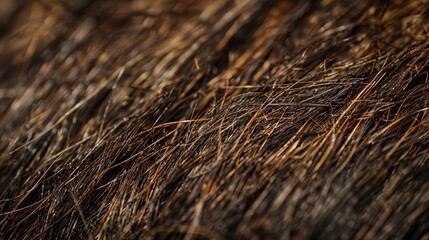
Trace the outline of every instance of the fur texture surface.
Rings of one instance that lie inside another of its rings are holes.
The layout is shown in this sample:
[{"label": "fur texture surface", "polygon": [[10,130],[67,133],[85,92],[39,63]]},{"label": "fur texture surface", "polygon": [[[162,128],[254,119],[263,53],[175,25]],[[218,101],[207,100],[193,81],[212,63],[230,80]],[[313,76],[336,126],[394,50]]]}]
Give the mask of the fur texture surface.
[{"label": "fur texture surface", "polygon": [[117,1],[1,0],[0,9],[0,239],[429,239],[429,0],[358,1],[316,0],[303,1],[263,0],[150,0]]}]

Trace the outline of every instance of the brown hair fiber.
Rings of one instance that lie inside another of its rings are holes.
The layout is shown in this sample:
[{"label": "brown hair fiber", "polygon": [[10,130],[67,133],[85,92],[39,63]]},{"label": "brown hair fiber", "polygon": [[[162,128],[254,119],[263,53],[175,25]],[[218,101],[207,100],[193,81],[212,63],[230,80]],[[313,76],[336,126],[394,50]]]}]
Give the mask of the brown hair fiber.
[{"label": "brown hair fiber", "polygon": [[429,239],[429,0],[356,1],[348,0],[92,0],[0,0],[0,239],[425,239]]}]

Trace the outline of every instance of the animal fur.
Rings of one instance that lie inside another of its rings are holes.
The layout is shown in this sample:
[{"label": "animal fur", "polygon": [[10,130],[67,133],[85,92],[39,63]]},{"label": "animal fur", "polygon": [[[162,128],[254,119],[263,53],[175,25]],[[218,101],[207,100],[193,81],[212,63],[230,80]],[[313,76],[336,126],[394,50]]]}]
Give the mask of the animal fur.
[{"label": "animal fur", "polygon": [[273,0],[162,0],[104,1],[26,0],[17,1],[1,0],[0,20],[0,239],[429,239],[429,0],[358,1],[320,0],[299,1]]}]

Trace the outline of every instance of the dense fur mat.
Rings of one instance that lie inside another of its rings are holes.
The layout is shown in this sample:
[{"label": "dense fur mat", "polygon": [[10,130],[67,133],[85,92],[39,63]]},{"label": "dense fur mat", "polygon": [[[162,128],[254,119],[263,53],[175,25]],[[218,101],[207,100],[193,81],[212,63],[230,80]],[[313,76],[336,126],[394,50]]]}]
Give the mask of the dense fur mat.
[{"label": "dense fur mat", "polygon": [[364,239],[429,239],[429,0],[358,1],[346,0],[180,0],[98,0],[0,0],[0,239]]}]

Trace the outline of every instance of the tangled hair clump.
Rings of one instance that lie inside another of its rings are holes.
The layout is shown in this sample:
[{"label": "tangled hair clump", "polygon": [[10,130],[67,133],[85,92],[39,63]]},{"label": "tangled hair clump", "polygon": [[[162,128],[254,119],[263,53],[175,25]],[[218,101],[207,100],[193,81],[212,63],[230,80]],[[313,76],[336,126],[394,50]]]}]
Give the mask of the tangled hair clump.
[{"label": "tangled hair clump", "polygon": [[181,1],[103,0],[2,0],[0,18],[0,239],[296,239],[429,239],[429,0],[358,1],[314,0],[305,1],[263,0],[185,0]]}]

